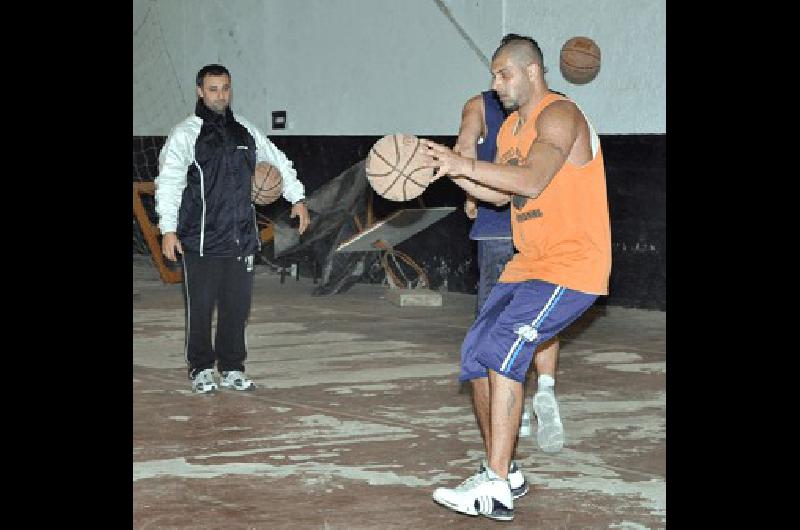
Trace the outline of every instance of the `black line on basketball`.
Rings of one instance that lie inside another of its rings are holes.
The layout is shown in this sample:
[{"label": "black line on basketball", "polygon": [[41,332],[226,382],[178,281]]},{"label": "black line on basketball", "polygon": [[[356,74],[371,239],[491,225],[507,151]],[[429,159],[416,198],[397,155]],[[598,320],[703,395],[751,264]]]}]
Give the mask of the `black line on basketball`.
[{"label": "black line on basketball", "polygon": [[[413,155],[416,151],[416,149],[419,144],[419,140],[417,138],[417,146],[415,146],[414,152],[408,160],[402,170],[398,170],[395,165],[395,170],[397,170],[398,174],[394,181],[386,188],[382,191],[384,195],[396,184],[401,177],[407,178],[404,173],[405,167],[407,167],[413,157]],[[397,136],[399,135],[393,135],[392,137],[394,141],[397,157],[399,163],[400,157],[399,146]],[[405,185],[402,189],[403,193],[403,201],[407,200]]]},{"label": "black line on basketball", "polygon": [[390,167],[389,171],[383,174],[367,172],[367,175],[373,177],[384,177],[392,173],[397,168],[393,164],[389,163],[387,159],[385,158],[373,148],[370,153],[373,153],[385,163]]},{"label": "black line on basketball", "polygon": [[398,173],[397,177],[394,180],[389,186],[385,188],[381,194],[383,196],[395,185],[400,178],[400,177],[404,175]]},{"label": "black line on basketball", "polygon": [[598,66],[580,66],[572,64],[565,60],[562,60],[563,63],[569,67],[581,70],[590,70],[598,68]]},{"label": "black line on basketball", "polygon": [[574,52],[590,56],[599,61],[600,61],[601,57],[590,52],[573,48],[569,48],[562,51],[562,58],[563,60],[563,55],[568,52]]},{"label": "black line on basketball", "polygon": [[[406,169],[413,159],[417,151],[420,144],[420,139],[415,137],[416,141],[413,152],[406,162],[402,169],[398,171],[405,176],[405,169]],[[398,161],[399,159],[399,154],[398,156]]]},{"label": "black line on basketball", "polygon": [[405,175],[407,180],[409,180],[422,187],[425,187],[425,184],[418,182],[412,178],[412,176],[415,172],[423,170],[430,169],[430,167],[426,166],[420,166],[409,173],[409,174]]},{"label": "black line on basketball", "polygon": [[373,153],[385,163],[390,166],[392,170],[396,169],[396,163],[392,163],[390,162],[377,151],[376,151],[373,146],[372,153]]},{"label": "black line on basketball", "polygon": [[382,174],[376,173],[367,172],[367,175],[370,177],[384,177],[390,174],[395,170],[392,168],[387,172]]}]

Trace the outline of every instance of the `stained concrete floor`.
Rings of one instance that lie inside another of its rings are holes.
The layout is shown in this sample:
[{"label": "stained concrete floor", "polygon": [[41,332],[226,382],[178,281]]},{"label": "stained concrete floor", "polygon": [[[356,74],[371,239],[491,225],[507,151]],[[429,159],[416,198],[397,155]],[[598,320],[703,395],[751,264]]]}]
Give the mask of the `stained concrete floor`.
[{"label": "stained concrete floor", "polygon": [[520,438],[516,456],[533,488],[516,502],[514,522],[499,522],[457,514],[431,501],[431,493],[438,486],[454,486],[473,472],[483,454],[467,391],[457,380],[460,344],[473,316],[475,296],[444,292],[443,307],[395,307],[384,298],[384,286],[360,284],[344,294],[313,298],[311,279],[279,281],[279,277],[258,266],[248,336],[247,372],[259,386],[254,392],[192,395],[184,363],[184,311],[179,285],[163,285],[146,258],[134,259],[133,386],[133,528],[382,529],[450,528],[565,529],[653,529],[666,527],[666,397],[665,312],[595,306],[562,335],[556,390],[566,433],[566,447],[555,455],[538,450],[534,437]]}]

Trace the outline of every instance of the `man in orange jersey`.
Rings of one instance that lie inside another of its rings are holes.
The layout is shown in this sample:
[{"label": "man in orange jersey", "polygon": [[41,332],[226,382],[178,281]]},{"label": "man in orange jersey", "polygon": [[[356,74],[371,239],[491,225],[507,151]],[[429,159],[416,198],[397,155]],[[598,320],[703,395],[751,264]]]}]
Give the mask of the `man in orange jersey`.
[{"label": "man in orange jersey", "polygon": [[[498,206],[479,201],[467,194],[464,210],[468,217],[475,220],[468,236],[477,242],[479,278],[476,301],[476,317],[499,278],[506,264],[514,256],[509,203]],[[487,90],[470,98],[464,105],[457,140],[452,151],[463,156],[491,162],[496,159],[497,135],[507,113],[494,90]],[[537,432],[538,445],[544,452],[558,452],[563,446],[564,432],[554,391],[556,369],[559,343],[557,337],[553,337],[548,343],[539,345],[533,359],[538,375],[538,389],[532,401],[540,411]],[[515,500],[528,492],[529,486],[522,470],[513,458],[507,476]],[[474,401],[485,396],[473,394],[473,405],[477,411],[482,406]],[[485,447],[488,453],[487,434],[479,422]],[[525,406],[521,422],[525,423],[528,410]],[[486,466],[485,460],[481,460],[478,471],[482,471]],[[519,436],[523,436],[523,428],[521,424]]]},{"label": "man in orange jersey", "polygon": [[495,164],[461,156],[446,147],[424,139],[431,165],[438,168],[436,177],[448,175],[473,198],[499,205],[511,202],[512,236],[517,252],[506,266],[462,344],[460,381],[472,381],[476,418],[487,439],[487,466],[455,488],[439,488],[432,494],[435,501],[456,511],[501,520],[513,520],[513,496],[507,479],[523,404],[523,383],[537,346],[551,339],[588,309],[598,296],[607,294],[611,262],[610,232],[603,159],[597,134],[575,103],[549,90],[544,78],[543,56],[535,39],[509,34],[494,53],[491,64],[492,84],[505,108],[511,112],[498,132]]}]

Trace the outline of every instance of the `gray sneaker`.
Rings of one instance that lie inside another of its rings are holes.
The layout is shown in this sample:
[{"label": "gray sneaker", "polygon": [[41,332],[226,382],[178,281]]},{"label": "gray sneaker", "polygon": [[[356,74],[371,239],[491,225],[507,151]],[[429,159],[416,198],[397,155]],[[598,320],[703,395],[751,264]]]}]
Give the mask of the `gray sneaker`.
[{"label": "gray sneaker", "polygon": [[253,390],[255,386],[254,382],[245,376],[243,372],[234,370],[230,371],[222,372],[221,376],[220,384],[222,388],[228,388],[239,391],[244,391]]},{"label": "gray sneaker", "polygon": [[533,405],[534,411],[537,417],[537,438],[539,446],[544,452],[553,453],[560,451],[564,443],[564,431],[559,412],[559,407],[553,392],[551,391],[538,391],[533,398]]},{"label": "gray sneaker", "polygon": [[192,388],[195,393],[209,393],[217,391],[218,387],[214,379],[214,374],[213,369],[205,369],[196,373],[194,378],[192,381]]}]

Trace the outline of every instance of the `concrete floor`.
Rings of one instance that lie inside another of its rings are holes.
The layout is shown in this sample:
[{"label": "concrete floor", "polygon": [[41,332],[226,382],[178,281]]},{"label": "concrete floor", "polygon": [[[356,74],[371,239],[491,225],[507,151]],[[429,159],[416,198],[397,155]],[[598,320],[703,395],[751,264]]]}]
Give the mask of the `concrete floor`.
[{"label": "concrete floor", "polygon": [[433,502],[430,495],[437,486],[454,486],[473,472],[484,453],[466,388],[457,382],[460,343],[473,317],[475,296],[445,292],[443,307],[397,307],[386,301],[382,285],[358,285],[344,294],[313,298],[311,279],[279,281],[278,276],[258,267],[248,337],[247,371],[259,387],[253,392],[192,395],[184,361],[184,308],[179,285],[163,285],[145,256],[134,258],[133,387],[133,528],[384,529],[448,528],[569,529],[653,529],[666,527],[666,396],[665,313],[601,306],[593,308],[563,334],[556,389],[566,433],[566,447],[558,454],[546,454],[537,448],[534,436],[520,439],[516,457],[532,486],[531,493],[515,502],[515,521],[505,523],[457,514]]}]

